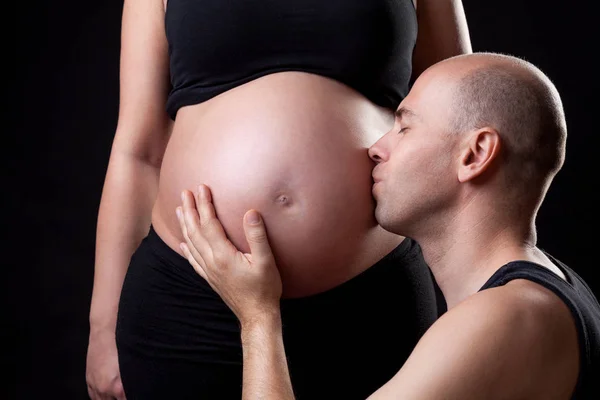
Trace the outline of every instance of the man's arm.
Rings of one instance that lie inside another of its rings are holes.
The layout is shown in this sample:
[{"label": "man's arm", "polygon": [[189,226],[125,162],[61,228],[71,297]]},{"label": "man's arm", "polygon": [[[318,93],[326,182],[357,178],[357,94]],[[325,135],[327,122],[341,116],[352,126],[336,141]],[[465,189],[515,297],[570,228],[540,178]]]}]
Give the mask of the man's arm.
[{"label": "man's arm", "polygon": [[210,190],[202,184],[197,199],[187,190],[182,195],[183,207],[176,209],[181,229],[186,241],[181,247],[185,255],[194,268],[211,286],[221,297],[239,319],[241,326],[241,338],[243,350],[243,385],[242,398],[250,400],[293,400],[294,396],[288,369],[282,336],[282,325],[279,305],[282,291],[282,284],[268,240],[265,224],[256,210],[247,211],[243,221],[245,236],[250,248],[251,254],[241,253],[227,238],[222,226],[216,216],[212,201]]},{"label": "man's arm", "polygon": [[548,290],[532,282],[515,280],[502,287],[486,290],[475,294],[444,314],[423,336],[402,368],[390,381],[372,395],[367,400],[397,399],[410,400],[461,399],[546,399],[570,399],[578,377],[579,361],[576,329],[568,308],[560,299]]},{"label": "man's arm", "polygon": [[281,318],[279,313],[265,316],[252,322],[247,322],[242,325],[241,334],[243,353],[243,381],[242,400],[268,399],[279,400],[293,400],[294,396],[287,363],[282,336]]},{"label": "man's arm", "polygon": [[[554,293],[532,282],[516,279],[503,286],[476,293],[445,313],[423,336],[400,371],[387,383],[371,396],[370,400],[392,399],[415,400],[461,399],[569,399],[577,381],[579,366],[578,342],[576,329],[568,307]],[[208,190],[195,204],[193,194],[185,192],[183,211],[178,213],[186,242],[181,248],[197,272],[215,289],[236,315],[241,322],[244,365],[243,399],[267,399],[286,400],[294,398],[282,339],[280,310],[281,282],[268,242],[264,223],[255,211],[248,212],[244,219],[244,229],[252,254],[242,254],[228,240],[214,212]],[[251,215],[259,217],[255,224],[250,221]]]}]

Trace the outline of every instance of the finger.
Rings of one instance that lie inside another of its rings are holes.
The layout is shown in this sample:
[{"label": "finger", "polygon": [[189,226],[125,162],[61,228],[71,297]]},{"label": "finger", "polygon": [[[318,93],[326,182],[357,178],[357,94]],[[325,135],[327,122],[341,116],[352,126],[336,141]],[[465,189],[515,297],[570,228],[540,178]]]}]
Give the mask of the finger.
[{"label": "finger", "polygon": [[94,390],[88,385],[87,387],[88,395],[91,400],[96,400],[97,397]]},{"label": "finger", "polygon": [[188,190],[184,190],[181,194],[182,200],[182,207],[181,207],[183,219],[185,223],[186,234],[191,234],[196,231],[200,229],[201,225],[200,216],[199,216],[193,193]]},{"label": "finger", "polygon": [[124,390],[121,379],[115,385],[115,398],[118,400],[126,400],[126,396]]},{"label": "finger", "polygon": [[[185,256],[188,257],[185,253],[187,251],[190,255],[200,266],[206,273],[207,269],[207,265],[205,257],[203,254],[206,254],[207,259],[212,259],[213,257],[212,251],[210,249],[207,244],[198,244],[198,247],[202,249],[209,249],[200,251],[196,248],[196,244],[192,240],[191,238],[186,238],[184,243],[180,243],[180,247]],[[201,234],[198,237],[199,240],[203,241]],[[201,253],[203,252],[209,251],[209,253]]]},{"label": "finger", "polygon": [[[176,210],[177,216],[180,226],[184,238],[188,237],[191,231],[197,230],[200,226],[199,217],[195,211],[195,207],[194,205],[190,205],[190,195],[192,199],[192,204],[193,204],[193,195],[188,190],[184,189],[181,193],[182,206],[177,207]],[[184,219],[186,211],[192,214],[188,217],[193,222],[189,224],[185,224],[185,219]]]},{"label": "finger", "polygon": [[250,248],[253,262],[267,262],[273,260],[273,254],[269,243],[265,225],[263,220],[260,215],[256,210],[249,210],[244,216],[244,230],[246,239]]},{"label": "finger", "polygon": [[180,228],[185,239],[188,235],[187,229],[183,218],[183,210],[181,206],[180,206],[176,208],[176,213]]},{"label": "finger", "polygon": [[209,188],[205,185],[199,185],[198,201],[196,203],[197,210],[200,217],[200,226],[202,230],[202,234],[209,245],[214,251],[216,253],[223,255],[236,250],[232,243],[229,240],[222,225],[216,216],[216,214],[212,200],[212,196]]},{"label": "finger", "polygon": [[201,234],[199,234],[201,225],[195,203],[194,196],[190,191],[184,190],[182,193],[182,207],[178,207],[178,217],[185,240],[192,239],[193,244],[201,247],[205,246],[205,241]]},{"label": "finger", "polygon": [[88,393],[90,397],[91,400],[103,400],[105,397],[103,393],[98,390],[94,389],[90,387],[88,391]]},{"label": "finger", "polygon": [[[178,220],[185,240],[190,249],[192,256],[196,259],[203,259],[201,254],[212,254],[207,252],[212,252],[201,233],[198,227],[198,221],[194,221],[192,217],[189,216],[185,217],[181,207],[177,207],[176,211]],[[192,227],[188,230],[188,223]]]},{"label": "finger", "polygon": [[203,263],[206,256],[207,257],[211,258],[213,254],[212,249],[205,236],[206,232],[202,229],[197,210],[193,194],[188,191],[182,192],[183,206],[179,212],[178,217],[180,220],[180,224],[185,227],[184,238],[192,255],[196,260],[201,259]]},{"label": "finger", "polygon": [[216,214],[212,200],[212,195],[209,188],[205,185],[200,185],[198,189],[198,193],[197,202],[196,206],[200,217],[201,225],[204,226],[212,220],[217,219]]},{"label": "finger", "polygon": [[185,256],[198,274],[203,278],[208,281],[208,277],[205,271],[205,265],[204,261],[198,254],[198,260],[191,252],[189,246],[185,243],[180,243],[180,247]]}]

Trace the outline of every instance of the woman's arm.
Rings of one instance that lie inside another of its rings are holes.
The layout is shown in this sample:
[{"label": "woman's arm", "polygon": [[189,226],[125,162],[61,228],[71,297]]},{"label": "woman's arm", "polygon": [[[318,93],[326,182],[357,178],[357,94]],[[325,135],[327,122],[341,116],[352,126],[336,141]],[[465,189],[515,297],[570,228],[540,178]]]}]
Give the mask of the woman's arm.
[{"label": "woman's arm", "polygon": [[258,212],[251,210],[244,217],[243,223],[245,234],[251,253],[247,254],[241,253],[227,238],[222,226],[217,218],[212,204],[210,190],[202,185],[196,200],[189,190],[182,193],[183,207],[176,210],[181,228],[187,242],[181,244],[182,250],[195,270],[208,282],[240,320],[243,351],[243,383],[242,398],[249,400],[260,399],[293,400],[294,396],[283,343],[280,310],[280,301],[282,290],[282,284],[268,240],[266,228]]},{"label": "woman's arm", "polygon": [[114,383],[120,384],[116,355],[115,336],[116,317],[121,287],[131,255],[147,232],[150,224],[152,207],[157,191],[160,164],[169,135],[171,123],[164,108],[169,87],[167,45],[164,30],[164,10],[162,0],[126,0],[123,7],[121,39],[119,116],[105,179],[98,213],[94,281],[90,313],[90,340],[88,349],[87,380],[92,392],[106,393]]},{"label": "woman's arm", "polygon": [[472,53],[472,49],[467,21],[461,0],[416,0],[416,7],[418,26],[417,40],[413,56],[413,68],[412,79],[413,83],[419,75],[430,66],[439,61],[456,55]]}]

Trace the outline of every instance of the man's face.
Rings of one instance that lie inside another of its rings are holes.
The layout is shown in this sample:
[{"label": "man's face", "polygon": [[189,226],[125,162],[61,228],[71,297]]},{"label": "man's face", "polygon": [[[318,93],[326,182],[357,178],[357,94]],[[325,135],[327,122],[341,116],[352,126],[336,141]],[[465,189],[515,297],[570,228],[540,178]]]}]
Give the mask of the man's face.
[{"label": "man's face", "polygon": [[377,164],[372,172],[374,183],[372,190],[376,203],[375,217],[382,227],[397,234],[411,236],[415,231],[435,229],[437,224],[443,223],[445,212],[455,202],[458,185],[456,173],[458,149],[458,135],[449,133],[448,121],[450,121],[452,92],[451,78],[444,71],[445,67],[433,67],[418,78],[410,92],[398,108],[396,120],[393,128],[369,149],[369,155]]}]

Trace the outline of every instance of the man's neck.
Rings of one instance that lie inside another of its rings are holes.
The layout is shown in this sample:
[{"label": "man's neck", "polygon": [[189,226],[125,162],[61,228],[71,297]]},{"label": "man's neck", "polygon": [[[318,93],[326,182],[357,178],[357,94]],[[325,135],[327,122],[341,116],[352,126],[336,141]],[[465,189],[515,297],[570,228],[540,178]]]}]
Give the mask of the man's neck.
[{"label": "man's neck", "polygon": [[449,310],[469,296],[476,293],[498,269],[510,261],[525,260],[552,267],[552,262],[535,246],[536,238],[533,219],[525,225],[522,220],[518,222],[507,220],[506,215],[491,209],[484,209],[476,212],[472,209],[463,209],[461,213],[453,217],[451,221],[444,225],[444,229],[423,237],[415,237],[422,249],[424,257],[431,269],[439,286],[443,293]]}]

